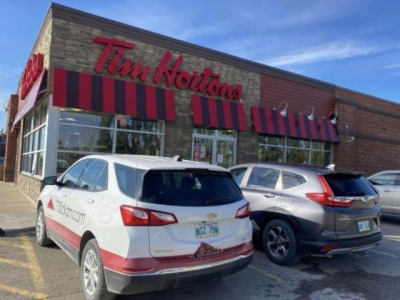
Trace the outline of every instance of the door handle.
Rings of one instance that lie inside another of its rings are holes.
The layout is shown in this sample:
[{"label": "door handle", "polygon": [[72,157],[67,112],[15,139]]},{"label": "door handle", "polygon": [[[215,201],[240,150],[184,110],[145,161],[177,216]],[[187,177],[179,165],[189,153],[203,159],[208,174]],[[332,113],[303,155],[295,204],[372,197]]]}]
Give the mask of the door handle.
[{"label": "door handle", "polygon": [[390,189],[385,189],[384,192],[392,192],[392,190]]},{"label": "door handle", "polygon": [[264,197],[269,198],[273,198],[276,196],[274,194],[270,193],[267,193],[263,194]]},{"label": "door handle", "polygon": [[86,202],[90,204],[90,203],[94,203],[96,201],[92,198],[88,198],[87,197]]}]

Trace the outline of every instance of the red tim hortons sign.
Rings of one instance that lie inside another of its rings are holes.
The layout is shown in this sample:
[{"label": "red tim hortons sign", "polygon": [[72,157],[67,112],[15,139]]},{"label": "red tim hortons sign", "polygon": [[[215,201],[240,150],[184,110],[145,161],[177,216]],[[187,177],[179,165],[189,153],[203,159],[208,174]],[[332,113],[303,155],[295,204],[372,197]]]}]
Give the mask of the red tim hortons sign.
[{"label": "red tim hortons sign", "polygon": [[20,92],[20,96],[23,101],[28,94],[34,84],[42,72],[43,70],[43,60],[44,56],[40,53],[37,53],[32,55],[28,61],[24,70],[24,71],[21,83]]},{"label": "red tim hortons sign", "polygon": [[[220,81],[220,75],[213,72],[210,67],[205,68],[202,72],[197,71],[190,73],[180,69],[184,58],[180,56],[172,63],[172,67],[169,66],[172,57],[171,52],[166,51],[156,69],[153,79],[154,84],[159,84],[164,77],[165,82],[168,87],[174,86],[179,89],[188,89],[213,96],[218,96],[233,100],[241,100],[242,96],[242,84],[232,85]],[[135,62],[129,59],[122,59],[126,50],[131,50],[135,48],[135,43],[102,37],[96,37],[94,40],[95,43],[99,43],[105,45],[95,65],[94,69],[96,73],[100,73],[105,67],[106,61],[110,58],[110,62],[107,68],[108,73],[113,75],[118,73],[123,77],[128,76],[132,78],[137,78],[143,82],[147,81],[151,70],[150,66],[143,65],[139,62]]]}]

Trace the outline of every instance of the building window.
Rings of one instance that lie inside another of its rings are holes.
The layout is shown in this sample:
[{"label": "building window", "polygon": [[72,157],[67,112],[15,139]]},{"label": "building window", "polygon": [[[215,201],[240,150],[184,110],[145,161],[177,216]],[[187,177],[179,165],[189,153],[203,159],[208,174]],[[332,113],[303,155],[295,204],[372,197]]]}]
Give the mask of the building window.
[{"label": "building window", "polygon": [[129,116],[105,114],[92,112],[86,112],[78,110],[68,110],[64,109],[60,111],[57,164],[57,174],[59,175],[64,172],[67,168],[77,160],[87,155],[94,154],[104,154],[108,153],[127,154],[153,155],[160,156],[163,154],[164,135],[164,121],[159,121],[139,120]]},{"label": "building window", "polygon": [[322,166],[329,165],[332,161],[332,143],[309,140],[299,139],[288,137],[282,137],[263,135],[259,135],[259,162],[279,162],[284,163],[307,164]]},{"label": "building window", "polygon": [[29,174],[36,177],[43,178],[43,173],[44,165],[46,134],[47,110],[47,103],[44,103],[39,106],[31,113],[24,118],[23,139],[21,163],[21,172]]},{"label": "building window", "polygon": [[235,130],[220,130],[196,127],[193,129],[192,150],[192,160],[213,164],[227,168],[233,166],[236,161],[236,152],[237,134]]}]

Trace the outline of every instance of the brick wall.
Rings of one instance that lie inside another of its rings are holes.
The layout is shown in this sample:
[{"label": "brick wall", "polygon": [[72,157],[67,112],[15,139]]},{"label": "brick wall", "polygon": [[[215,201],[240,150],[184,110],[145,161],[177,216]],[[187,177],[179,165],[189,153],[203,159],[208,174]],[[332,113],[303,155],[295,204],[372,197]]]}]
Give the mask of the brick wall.
[{"label": "brick wall", "polygon": [[[391,169],[400,169],[400,105],[356,92],[340,89],[336,91],[336,110],[339,116],[338,128],[340,133],[341,143],[334,147],[334,161],[338,166],[364,172],[368,175],[384,170]],[[355,137],[353,145],[346,144],[346,124],[348,127],[348,137]]]},{"label": "brick wall", "polygon": [[335,95],[334,92],[310,86],[279,78],[266,75],[261,75],[261,94],[260,105],[264,107],[278,107],[282,101],[286,101],[288,104],[288,110],[295,113],[304,112],[309,105],[314,107],[316,116],[327,116],[334,108],[334,99]]},{"label": "brick wall", "polygon": [[[148,78],[152,77],[163,55],[169,49],[147,43],[110,32],[58,19],[52,19],[53,30],[51,47],[50,74],[51,79],[53,66],[70,70],[95,74],[93,68],[99,56],[103,49],[103,45],[92,42],[94,37],[101,36],[132,42],[136,45],[135,49],[125,51],[124,58],[139,62],[152,68]],[[189,72],[200,71],[207,67],[211,67],[214,72],[221,75],[221,81],[231,84],[243,84],[243,102],[245,109],[248,132],[239,132],[238,137],[237,162],[239,163],[257,160],[257,151],[253,150],[257,148],[257,135],[251,132],[252,128],[250,110],[251,106],[258,105],[260,96],[260,75],[201,57],[175,51],[171,51],[172,55],[171,64],[179,55],[183,55],[183,63],[181,69]],[[159,86],[175,91],[176,122],[167,122],[165,132],[165,156],[173,156],[178,154],[187,159],[191,159],[192,143],[192,131],[193,127],[191,109],[191,96],[194,92],[187,90],[180,90],[173,87],[166,87],[164,79]],[[127,80],[133,79],[116,75],[112,76],[104,69],[101,75]],[[150,79],[145,84],[153,84]],[[51,80],[49,89],[51,92]]]},{"label": "brick wall", "polygon": [[7,136],[5,154],[4,169],[4,173],[3,180],[6,182],[13,182],[15,173],[15,163],[16,159],[15,155],[17,148],[17,135],[18,129],[12,130],[13,122],[18,110],[18,95],[11,95],[9,100],[7,120]]}]

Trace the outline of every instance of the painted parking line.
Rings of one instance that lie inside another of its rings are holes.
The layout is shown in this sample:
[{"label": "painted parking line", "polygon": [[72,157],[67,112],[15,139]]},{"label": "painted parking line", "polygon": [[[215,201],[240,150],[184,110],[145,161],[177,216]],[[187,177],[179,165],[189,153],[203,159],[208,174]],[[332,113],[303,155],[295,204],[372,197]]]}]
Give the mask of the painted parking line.
[{"label": "painted parking line", "polygon": [[388,240],[397,241],[395,242],[400,242],[400,236],[392,235],[385,235],[382,237]]},{"label": "painted parking line", "polygon": [[34,252],[34,250],[28,235],[24,233],[20,235],[21,241],[22,239],[22,244],[25,248],[24,249],[27,260],[30,266],[30,272],[33,279],[34,285],[37,291],[43,292],[45,288],[44,285],[44,280],[42,275],[42,271],[39,264],[38,260]]},{"label": "painted parking line", "polygon": [[274,280],[278,282],[283,282],[285,281],[281,278],[275,275],[269,273],[264,270],[254,266],[250,264],[248,267],[249,268],[256,271],[264,276]]},{"label": "painted parking line", "polygon": [[1,284],[0,285],[0,291],[4,291],[10,293],[18,295],[25,296],[29,297],[29,299],[39,299],[37,300],[44,299],[49,299],[49,296],[46,294],[42,293],[32,292],[25,290],[19,289],[14,287]]},{"label": "painted parking line", "polygon": [[368,250],[371,252],[387,256],[394,258],[397,258],[397,256],[392,254],[376,250]]},{"label": "painted parking line", "polygon": [[17,248],[21,249],[25,249],[25,246],[15,243],[14,243],[7,241],[0,241],[0,245],[5,246]]},{"label": "painted parking line", "polygon": [[30,265],[26,263],[13,260],[2,258],[0,258],[0,263],[7,264],[14,266],[30,269]]}]

